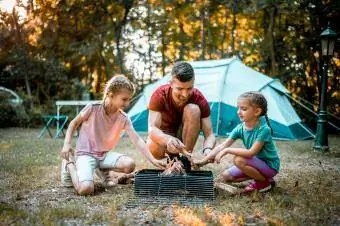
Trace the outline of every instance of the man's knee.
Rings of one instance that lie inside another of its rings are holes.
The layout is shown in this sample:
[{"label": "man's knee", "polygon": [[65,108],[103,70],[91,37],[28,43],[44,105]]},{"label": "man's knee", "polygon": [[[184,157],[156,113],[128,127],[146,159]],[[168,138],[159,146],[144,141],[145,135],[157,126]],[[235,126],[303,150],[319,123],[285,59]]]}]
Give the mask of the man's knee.
[{"label": "man's knee", "polygon": [[165,152],[162,147],[158,144],[154,142],[149,138],[148,137],[147,144],[147,145],[151,154],[152,154],[154,158],[159,159],[160,159],[164,158],[164,154]]},{"label": "man's knee", "polygon": [[164,151],[160,151],[159,149],[150,149],[150,153],[152,154],[154,158],[159,160],[160,159],[164,158]]},{"label": "man's knee", "polygon": [[183,113],[183,117],[187,119],[200,119],[201,113],[199,106],[195,104],[187,104],[184,108]]},{"label": "man's knee", "polygon": [[120,157],[117,163],[115,168],[116,168],[120,171],[126,173],[130,173],[134,171],[135,167],[135,163],[133,159],[127,156],[123,156],[121,157]]},{"label": "man's knee", "polygon": [[88,195],[93,193],[94,191],[94,186],[93,182],[81,182],[78,191],[79,196],[80,195]]},{"label": "man's knee", "polygon": [[240,168],[246,165],[246,159],[243,157],[239,156],[235,156],[233,160],[233,161],[235,165],[236,166]]}]

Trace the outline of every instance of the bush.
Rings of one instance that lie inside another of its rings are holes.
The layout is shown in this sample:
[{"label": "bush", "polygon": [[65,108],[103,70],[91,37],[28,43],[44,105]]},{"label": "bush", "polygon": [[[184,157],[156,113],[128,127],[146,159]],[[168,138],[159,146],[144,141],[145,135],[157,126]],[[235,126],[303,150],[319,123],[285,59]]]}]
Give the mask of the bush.
[{"label": "bush", "polygon": [[0,104],[0,128],[7,127],[25,127],[27,124],[29,120],[24,108],[22,105],[2,104]]}]

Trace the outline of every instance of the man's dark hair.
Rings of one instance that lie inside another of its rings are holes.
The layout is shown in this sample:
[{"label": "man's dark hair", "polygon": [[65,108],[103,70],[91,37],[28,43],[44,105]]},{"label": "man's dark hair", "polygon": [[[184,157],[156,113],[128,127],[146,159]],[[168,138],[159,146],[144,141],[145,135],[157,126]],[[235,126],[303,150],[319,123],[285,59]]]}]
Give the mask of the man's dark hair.
[{"label": "man's dark hair", "polygon": [[194,77],[194,72],[193,68],[189,63],[181,61],[177,62],[174,65],[171,73],[173,77],[177,78],[180,82],[186,82],[191,81]]}]

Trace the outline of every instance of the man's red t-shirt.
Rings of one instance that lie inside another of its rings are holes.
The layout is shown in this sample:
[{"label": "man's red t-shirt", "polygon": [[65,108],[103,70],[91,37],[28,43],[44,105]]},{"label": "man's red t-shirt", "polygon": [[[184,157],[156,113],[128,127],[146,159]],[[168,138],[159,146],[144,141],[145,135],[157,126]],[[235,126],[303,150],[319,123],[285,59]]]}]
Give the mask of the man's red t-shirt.
[{"label": "man's red t-shirt", "polygon": [[[160,112],[162,117],[161,130],[168,134],[172,135],[176,134],[182,122],[182,120],[184,105],[180,108],[176,106],[171,96],[171,86],[168,84],[160,86],[157,90],[155,90],[151,97],[149,105],[149,110]],[[188,101],[188,103],[192,103],[198,105],[200,109],[201,113],[201,118],[205,118],[210,116],[210,109],[209,105],[207,101],[203,95],[198,89],[194,88],[191,96]]]}]

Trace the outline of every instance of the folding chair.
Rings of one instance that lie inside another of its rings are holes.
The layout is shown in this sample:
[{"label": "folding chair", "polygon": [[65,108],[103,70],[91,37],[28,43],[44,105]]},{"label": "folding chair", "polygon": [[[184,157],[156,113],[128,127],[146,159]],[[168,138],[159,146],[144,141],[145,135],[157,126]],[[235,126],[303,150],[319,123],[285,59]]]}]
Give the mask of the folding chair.
[{"label": "folding chair", "polygon": [[38,135],[38,138],[41,138],[46,132],[47,131],[52,139],[53,136],[49,126],[52,126],[58,124],[59,124],[59,126],[54,137],[54,138],[58,138],[61,132],[65,137],[64,128],[68,120],[68,116],[64,115],[59,115],[59,117],[56,115],[43,115],[42,118],[44,125],[44,126],[41,130]]}]

